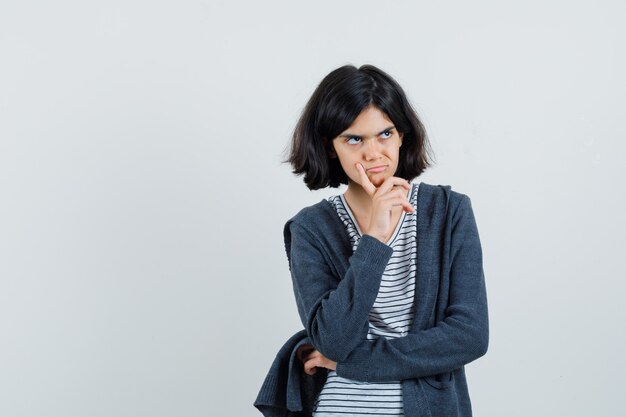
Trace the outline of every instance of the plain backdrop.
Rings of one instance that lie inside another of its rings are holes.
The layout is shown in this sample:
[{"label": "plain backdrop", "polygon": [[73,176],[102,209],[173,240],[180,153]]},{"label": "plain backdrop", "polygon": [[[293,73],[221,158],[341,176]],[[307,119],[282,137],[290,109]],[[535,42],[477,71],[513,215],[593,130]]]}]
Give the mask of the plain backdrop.
[{"label": "plain backdrop", "polygon": [[624,184],[626,63],[623,1],[315,1],[67,1],[5,1],[0,4],[0,416],[6,417],[261,416],[252,404],[279,347],[302,326],[297,311],[283,243],[282,225],[299,210],[345,188],[311,192],[281,159],[301,110],[324,75],[341,65],[375,64],[397,79],[425,124],[436,155],[436,165],[414,181],[448,185],[471,198],[482,242],[490,315],[489,353],[466,367],[475,416],[617,416],[623,412],[620,398],[626,384],[624,251],[626,198]]}]

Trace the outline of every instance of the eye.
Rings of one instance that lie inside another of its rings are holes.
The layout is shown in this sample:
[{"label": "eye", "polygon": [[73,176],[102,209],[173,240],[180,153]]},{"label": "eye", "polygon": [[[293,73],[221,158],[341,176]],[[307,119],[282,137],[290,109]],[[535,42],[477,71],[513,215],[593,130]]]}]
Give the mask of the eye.
[{"label": "eye", "polygon": [[349,144],[355,144],[359,142],[352,142],[350,141],[355,140],[360,141],[361,139],[361,138],[357,136],[354,136],[350,137],[345,141]]},{"label": "eye", "polygon": [[383,138],[387,139],[391,137],[392,135],[391,131],[389,130],[387,131],[386,131],[381,134]]}]

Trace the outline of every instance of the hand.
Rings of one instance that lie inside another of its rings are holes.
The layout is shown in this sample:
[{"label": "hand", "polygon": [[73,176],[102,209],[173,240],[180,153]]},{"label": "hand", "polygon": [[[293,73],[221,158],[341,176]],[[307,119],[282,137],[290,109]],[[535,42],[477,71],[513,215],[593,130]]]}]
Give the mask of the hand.
[{"label": "hand", "polygon": [[316,367],[321,367],[326,368],[332,370],[336,370],[337,363],[327,358],[323,355],[310,344],[305,344],[300,347],[297,352],[297,356],[304,364],[304,371],[309,375],[314,375],[316,371]]},{"label": "hand", "polygon": [[370,223],[366,230],[362,230],[363,234],[367,234],[377,238],[384,243],[386,237],[392,233],[394,225],[392,223],[392,209],[396,206],[401,206],[405,212],[414,212],[415,210],[407,198],[406,193],[410,189],[410,185],[408,181],[402,178],[392,176],[388,178],[377,188],[372,184],[367,175],[363,166],[357,162],[356,167],[359,173],[360,181],[361,186],[372,199],[372,211],[370,219]]}]

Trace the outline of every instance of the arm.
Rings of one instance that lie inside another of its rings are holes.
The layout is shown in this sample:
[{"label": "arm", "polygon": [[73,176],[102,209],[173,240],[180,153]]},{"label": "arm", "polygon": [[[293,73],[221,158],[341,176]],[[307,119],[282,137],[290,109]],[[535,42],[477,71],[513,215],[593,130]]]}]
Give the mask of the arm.
[{"label": "arm", "polygon": [[384,270],[393,252],[391,247],[368,235],[362,236],[357,248],[349,259],[349,266],[341,280],[333,274],[325,257],[322,246],[312,233],[297,223],[292,222],[287,226],[291,232],[285,235],[285,240],[296,301],[301,320],[313,345],[326,357],[335,361],[344,360],[348,355],[366,336],[368,329],[368,314],[376,298]]},{"label": "arm", "polygon": [[464,196],[454,216],[452,223],[450,283],[449,304],[445,312],[445,318],[433,327],[398,338],[388,339],[381,337],[376,340],[363,340],[345,360],[338,361],[336,372],[340,376],[358,381],[373,382],[393,381],[428,376],[455,370],[485,354],[488,346],[488,318],[486,292],[482,263],[482,253],[478,232],[469,197]]}]

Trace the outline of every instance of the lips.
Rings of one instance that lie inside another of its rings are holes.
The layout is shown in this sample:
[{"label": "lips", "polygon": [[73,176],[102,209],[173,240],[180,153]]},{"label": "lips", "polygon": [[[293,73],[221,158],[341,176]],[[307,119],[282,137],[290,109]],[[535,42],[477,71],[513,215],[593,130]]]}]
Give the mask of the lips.
[{"label": "lips", "polygon": [[380,165],[382,166],[378,166],[372,167],[367,169],[368,172],[374,172],[372,173],[382,172],[386,167],[386,165]]}]

